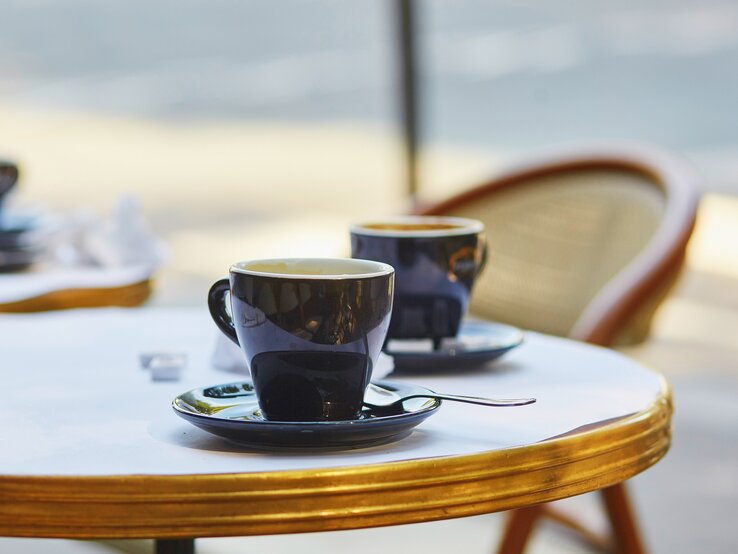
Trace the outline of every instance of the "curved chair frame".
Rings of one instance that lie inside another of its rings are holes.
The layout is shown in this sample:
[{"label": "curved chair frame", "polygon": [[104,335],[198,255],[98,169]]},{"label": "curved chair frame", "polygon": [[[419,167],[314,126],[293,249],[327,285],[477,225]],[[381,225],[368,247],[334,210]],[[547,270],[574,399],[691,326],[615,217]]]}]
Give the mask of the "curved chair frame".
[{"label": "curved chair frame", "polygon": [[530,180],[571,171],[608,169],[630,171],[643,174],[665,194],[664,212],[660,225],[648,243],[636,257],[600,290],[579,317],[568,337],[598,345],[611,346],[618,333],[634,315],[639,307],[667,283],[671,283],[683,264],[687,244],[695,224],[698,200],[691,171],[673,158],[658,150],[609,147],[547,156],[508,171],[488,182],[438,203],[422,207],[414,212],[423,215],[452,214],[457,207],[473,202],[477,199],[511,187],[524,185]]},{"label": "curved chair frame", "polygon": [[[627,326],[640,325],[639,339],[645,338],[654,311],[676,280],[685,259],[687,244],[694,228],[699,198],[694,185],[695,179],[690,170],[664,152],[651,148],[606,146],[606,147],[561,151],[510,170],[490,181],[439,203],[423,207],[414,212],[423,215],[452,215],[457,208],[514,186],[523,186],[531,180],[572,171],[589,170],[624,170],[642,174],[664,194],[664,211],[658,227],[644,248],[594,296],[580,315],[568,337],[603,346],[612,346]],[[543,515],[548,515],[578,532],[593,545],[625,554],[640,554],[645,552],[623,482],[602,490],[604,504],[613,532],[609,540],[592,533],[577,522],[544,504],[511,512],[498,554],[517,554],[523,552],[536,521]]]}]

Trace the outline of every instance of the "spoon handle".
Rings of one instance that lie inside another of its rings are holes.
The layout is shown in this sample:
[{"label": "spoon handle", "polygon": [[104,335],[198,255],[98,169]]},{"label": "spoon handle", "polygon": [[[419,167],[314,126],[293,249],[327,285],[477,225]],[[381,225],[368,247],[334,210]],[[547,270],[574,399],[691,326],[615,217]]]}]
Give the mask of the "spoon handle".
[{"label": "spoon handle", "polygon": [[504,399],[493,399],[481,397],[457,395],[432,393],[424,394],[420,393],[410,395],[403,397],[402,401],[412,398],[432,398],[488,406],[500,407],[511,406],[522,406],[531,404],[536,402],[536,398]]}]

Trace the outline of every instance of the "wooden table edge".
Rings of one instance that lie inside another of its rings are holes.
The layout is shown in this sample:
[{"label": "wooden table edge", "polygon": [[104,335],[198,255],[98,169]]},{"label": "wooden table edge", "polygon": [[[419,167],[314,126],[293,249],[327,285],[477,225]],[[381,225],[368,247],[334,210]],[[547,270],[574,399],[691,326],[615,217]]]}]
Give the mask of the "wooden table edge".
[{"label": "wooden table edge", "polygon": [[670,387],[663,379],[660,394],[647,409],[612,422],[531,445],[474,454],[332,468],[237,474],[82,476],[0,476],[0,536],[64,538],[181,538],[273,534],[351,529],[439,520],[500,511],[551,501],[603,488],[626,480],[653,465],[666,454],[670,444],[672,404]]},{"label": "wooden table edge", "polygon": [[153,279],[145,279],[134,283],[105,287],[79,288],[68,288],[45,292],[37,295],[13,301],[0,303],[0,313],[23,313],[44,312],[54,310],[106,307],[135,307],[141,305],[149,298],[153,291]]}]

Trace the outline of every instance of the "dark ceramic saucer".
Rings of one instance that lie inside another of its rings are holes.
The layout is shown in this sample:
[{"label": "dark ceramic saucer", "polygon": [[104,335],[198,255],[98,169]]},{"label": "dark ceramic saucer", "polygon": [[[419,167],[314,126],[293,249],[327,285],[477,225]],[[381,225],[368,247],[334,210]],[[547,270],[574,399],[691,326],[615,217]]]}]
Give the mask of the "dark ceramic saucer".
[{"label": "dark ceramic saucer", "polygon": [[[352,448],[387,442],[404,437],[410,430],[435,412],[442,405],[440,400],[423,398],[406,400],[396,414],[388,414],[383,410],[379,412],[365,407],[357,419],[340,421],[286,422],[265,420],[259,409],[254,389],[250,380],[191,390],[175,398],[171,405],[178,415],[194,425],[209,432],[240,444],[261,448],[267,447],[292,448]],[[380,381],[369,385],[365,398],[374,403],[387,403],[407,395],[431,392],[424,388],[408,384]]]},{"label": "dark ceramic saucer", "polygon": [[434,349],[431,340],[389,340],[383,351],[394,357],[395,371],[436,370],[451,370],[462,367],[478,366],[492,361],[523,343],[524,335],[521,330],[504,324],[468,320],[462,322],[458,335],[453,338],[442,339],[439,349]]}]

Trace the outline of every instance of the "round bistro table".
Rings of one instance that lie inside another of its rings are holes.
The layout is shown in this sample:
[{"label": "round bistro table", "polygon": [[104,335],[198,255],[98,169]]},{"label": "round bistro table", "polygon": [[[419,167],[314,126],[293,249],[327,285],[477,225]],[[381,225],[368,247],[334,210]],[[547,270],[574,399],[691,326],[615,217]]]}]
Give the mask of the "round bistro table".
[{"label": "round bistro table", "polygon": [[[529,332],[524,343],[501,359],[480,369],[391,375],[386,378],[419,384],[441,392],[500,397],[537,397],[535,405],[502,409],[447,403],[406,437],[384,445],[338,451],[300,450],[259,450],[236,446],[188,424],[174,414],[169,404],[176,395],[192,388],[242,380],[244,375],[213,370],[209,359],[218,332],[204,310],[150,308],[82,310],[42,314],[0,315],[1,378],[5,390],[0,408],[0,444],[0,536],[96,539],[155,538],[159,552],[192,552],[196,537],[274,534],[361,528],[438,520],[525,507],[603,488],[630,478],[657,462],[670,447],[670,390],[662,377],[613,351]],[[154,382],[137,360],[141,352],[185,352],[189,363],[178,381]]]}]

